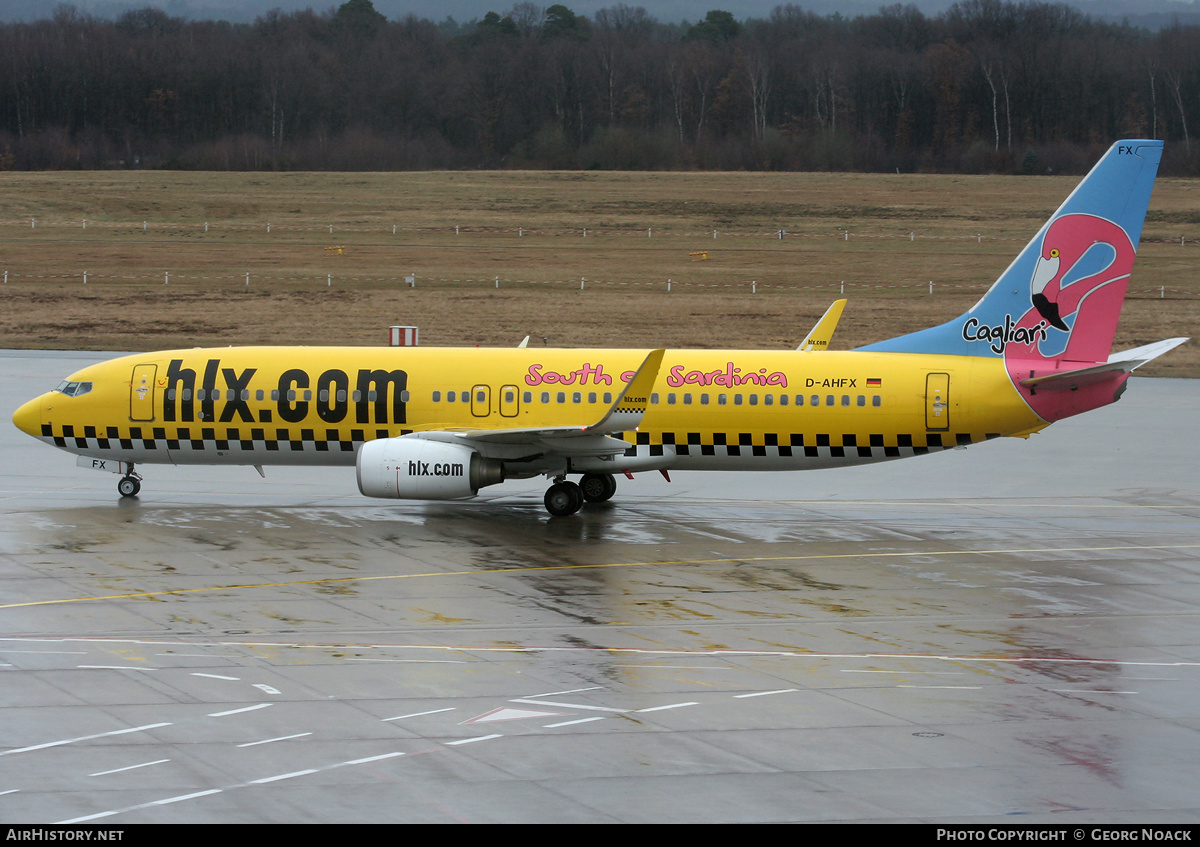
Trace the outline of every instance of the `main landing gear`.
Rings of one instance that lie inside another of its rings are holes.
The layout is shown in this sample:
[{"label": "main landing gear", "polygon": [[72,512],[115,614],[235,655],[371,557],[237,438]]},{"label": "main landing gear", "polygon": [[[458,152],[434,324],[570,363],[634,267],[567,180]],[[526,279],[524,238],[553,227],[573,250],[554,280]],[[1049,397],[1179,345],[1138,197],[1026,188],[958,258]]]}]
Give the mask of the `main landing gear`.
[{"label": "main landing gear", "polygon": [[547,511],[554,516],[565,516],[573,514],[580,510],[584,502],[601,502],[609,500],[615,493],[617,485],[614,476],[610,474],[588,473],[583,476],[578,484],[559,476],[545,494],[544,501]]},{"label": "main landing gear", "polygon": [[139,493],[141,486],[141,477],[135,472],[132,464],[130,464],[127,473],[118,482],[117,487],[118,491],[123,498],[135,497]]}]

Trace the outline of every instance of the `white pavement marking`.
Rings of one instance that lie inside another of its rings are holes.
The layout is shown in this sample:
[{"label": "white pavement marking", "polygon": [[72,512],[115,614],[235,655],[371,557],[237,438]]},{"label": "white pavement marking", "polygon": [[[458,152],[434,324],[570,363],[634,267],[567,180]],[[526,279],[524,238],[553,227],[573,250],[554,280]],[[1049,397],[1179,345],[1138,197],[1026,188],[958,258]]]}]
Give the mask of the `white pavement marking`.
[{"label": "white pavement marking", "polygon": [[523,698],[515,698],[509,702],[524,703],[535,705],[553,706],[561,708],[596,711],[602,711],[618,713],[624,713],[630,711],[629,709],[578,704],[548,701],[534,700]]},{"label": "white pavement marking", "polygon": [[313,768],[289,773],[272,776],[250,781],[249,784],[263,784],[302,776],[312,774],[318,772],[318,769]]},{"label": "white pavement marking", "polygon": [[678,703],[646,708],[635,710],[639,713],[653,712],[680,708],[690,706],[699,705],[699,703],[694,701]]},{"label": "white pavement marking", "polygon": [[89,776],[95,777],[113,774],[167,762],[171,759],[162,759],[143,763],[115,769],[89,774]]},{"label": "white pavement marking", "polygon": [[237,746],[240,748],[253,746],[304,737],[314,734],[311,732],[305,732],[292,735],[239,744]]},{"label": "white pavement marking", "polygon": [[274,703],[264,703],[255,705],[216,713],[210,713],[207,717],[219,717],[248,712],[270,707]]},{"label": "white pavement marking", "polygon": [[403,715],[390,718],[381,719],[384,721],[392,721],[434,714],[451,711],[454,711],[456,707],[449,707],[445,708]]},{"label": "white pavement marking", "polygon": [[503,737],[501,734],[492,734],[489,735],[471,738],[463,739],[446,743],[446,746],[456,746],[466,744]]},{"label": "white pavement marking", "polygon": [[59,746],[106,737],[115,736],[173,725],[168,722],[159,723],[101,733],[56,741],[0,752],[0,756],[4,756]]}]

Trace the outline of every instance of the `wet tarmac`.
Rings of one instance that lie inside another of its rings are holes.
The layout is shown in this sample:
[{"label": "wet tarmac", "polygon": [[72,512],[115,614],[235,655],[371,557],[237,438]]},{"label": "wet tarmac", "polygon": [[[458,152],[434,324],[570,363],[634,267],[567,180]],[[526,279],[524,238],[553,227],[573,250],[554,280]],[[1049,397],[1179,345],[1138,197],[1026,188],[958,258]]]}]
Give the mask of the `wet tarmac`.
[{"label": "wet tarmac", "polygon": [[1027,441],[1012,439],[872,467],[793,474],[647,474],[621,483],[615,500],[564,519],[545,514],[540,481],[505,484],[468,503],[399,503],[361,498],[351,469],[232,469],[144,467],[141,497],[120,502],[114,475],[76,468],[74,457],[31,441],[6,420],[13,408],[103,354],[0,352],[0,690],[0,820],[10,823],[277,822],[651,822],[904,821],[976,823],[1195,822],[1200,814],[1200,454],[1200,381],[1135,379],[1121,403],[1056,425]]}]

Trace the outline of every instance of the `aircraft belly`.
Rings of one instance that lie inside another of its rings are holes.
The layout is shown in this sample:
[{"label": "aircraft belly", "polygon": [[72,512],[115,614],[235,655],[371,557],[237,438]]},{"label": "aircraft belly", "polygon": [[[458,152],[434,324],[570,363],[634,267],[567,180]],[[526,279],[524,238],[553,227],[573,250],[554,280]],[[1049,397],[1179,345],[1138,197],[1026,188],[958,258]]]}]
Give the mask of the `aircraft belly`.
[{"label": "aircraft belly", "polygon": [[[169,451],[170,462],[179,465],[202,465],[217,464],[221,465],[304,466],[354,466],[356,453],[332,453],[327,450],[317,450],[310,445],[296,449],[269,449],[259,446],[247,449],[235,444],[224,450],[210,449],[195,449],[182,445],[177,449]],[[147,462],[156,460],[142,459]]]}]

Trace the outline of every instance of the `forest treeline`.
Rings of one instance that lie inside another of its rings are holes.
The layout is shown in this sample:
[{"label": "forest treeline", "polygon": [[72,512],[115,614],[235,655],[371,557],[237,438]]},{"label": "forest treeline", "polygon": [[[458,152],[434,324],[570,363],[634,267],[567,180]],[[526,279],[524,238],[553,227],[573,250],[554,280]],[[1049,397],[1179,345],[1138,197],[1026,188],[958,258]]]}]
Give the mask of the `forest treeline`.
[{"label": "forest treeline", "polygon": [[617,4],[585,18],[564,5],[521,4],[470,22],[385,19],[368,0],[351,0],[326,13],[273,11],[250,24],[182,20],[148,7],[105,21],[62,5],[49,21],[0,24],[0,169],[143,168],[370,170],[463,168],[744,169],[1080,173],[1117,137],[1167,139],[1164,173],[1200,173],[1200,77],[1200,27],[1178,25],[1156,32],[1094,20],[1066,4],[966,0],[933,17],[899,4],[862,17],[817,16],[794,4],[777,6],[767,18],[739,21],[717,9],[693,25],[657,22],[644,8]]}]

